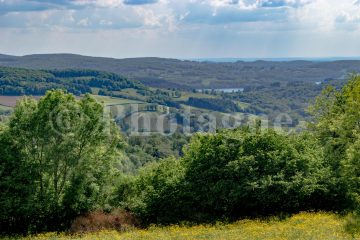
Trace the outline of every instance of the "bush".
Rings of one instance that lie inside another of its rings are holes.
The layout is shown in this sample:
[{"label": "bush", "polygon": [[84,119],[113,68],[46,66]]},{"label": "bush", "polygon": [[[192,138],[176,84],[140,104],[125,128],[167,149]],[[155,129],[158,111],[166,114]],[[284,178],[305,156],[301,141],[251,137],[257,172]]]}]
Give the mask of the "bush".
[{"label": "bush", "polygon": [[137,226],[138,226],[139,222],[133,215],[128,212],[121,210],[117,209],[112,211],[111,213],[106,213],[100,210],[90,213],[86,215],[77,217],[73,222],[70,229],[71,233],[79,233],[94,232],[102,230],[109,230],[124,231],[132,229]]},{"label": "bush", "polygon": [[196,135],[192,140],[185,152],[185,156],[181,160],[169,159],[146,167],[131,181],[126,181],[126,186],[119,187],[121,193],[130,192],[133,197],[126,200],[128,208],[136,213],[144,223],[176,223],[181,221],[204,222],[227,218],[234,219],[245,216],[263,215],[283,213],[290,213],[308,210],[325,209],[332,205],[327,201],[328,188],[331,171],[324,161],[321,148],[311,134],[291,136],[280,135],[273,131],[253,132],[248,129],[238,129],[236,130],[225,130],[216,134]]},{"label": "bush", "polygon": [[327,187],[327,179],[331,173],[322,159],[321,149],[310,135],[292,136],[285,136],[272,131],[267,131],[254,133],[247,129],[226,131],[213,135],[198,135],[192,141],[183,159],[186,171],[184,179],[186,183],[188,196],[192,203],[186,210],[189,218],[200,221],[217,218],[235,218],[246,215],[259,215],[274,214],[282,212],[296,212],[323,207],[318,204],[323,198],[318,199],[319,196],[325,196]]},{"label": "bush", "polygon": [[145,225],[152,223],[167,223],[174,222],[174,219],[178,219],[178,216],[181,215],[181,209],[179,201],[179,194],[181,194],[181,187],[184,170],[180,161],[174,158],[169,158],[158,162],[149,164],[140,170],[140,172],[134,177],[123,177],[117,186],[117,196],[115,201],[118,201],[118,206],[132,211],[142,222]]}]

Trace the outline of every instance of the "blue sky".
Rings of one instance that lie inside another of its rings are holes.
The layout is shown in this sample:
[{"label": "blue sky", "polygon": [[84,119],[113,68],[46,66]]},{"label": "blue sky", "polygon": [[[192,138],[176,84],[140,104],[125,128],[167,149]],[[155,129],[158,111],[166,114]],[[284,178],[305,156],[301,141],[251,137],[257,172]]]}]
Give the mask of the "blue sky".
[{"label": "blue sky", "polygon": [[118,58],[151,56],[181,58],[239,57],[243,58],[300,57],[340,57],[360,56],[360,0],[54,0],[0,0],[0,53],[19,55],[38,53],[74,53],[86,55],[114,57]]}]

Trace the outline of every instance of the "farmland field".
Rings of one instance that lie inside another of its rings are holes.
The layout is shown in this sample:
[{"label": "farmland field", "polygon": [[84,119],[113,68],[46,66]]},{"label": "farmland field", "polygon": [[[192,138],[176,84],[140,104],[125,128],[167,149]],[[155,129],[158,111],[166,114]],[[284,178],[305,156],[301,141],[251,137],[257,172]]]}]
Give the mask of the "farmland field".
[{"label": "farmland field", "polygon": [[352,236],[344,231],[344,218],[338,216],[334,214],[324,213],[301,213],[283,221],[275,220],[262,221],[258,220],[242,220],[235,223],[229,224],[202,225],[190,227],[181,226],[159,227],[151,227],[146,230],[137,230],[121,233],[113,231],[104,231],[96,233],[90,233],[83,235],[74,235],[56,234],[50,233],[24,238],[21,240],[28,240],[32,239],[36,240],[51,239],[56,240],[79,239],[91,240],[96,239],[108,240],[112,239],[127,240],[146,240],[159,239],[163,240],[182,239],[196,239],[249,240],[276,240],[285,239],[294,240],[299,239],[303,240],[312,239],[331,240],[360,239],[359,236]]},{"label": "farmland field", "polygon": [[97,101],[101,102],[106,106],[113,105],[130,104],[142,103],[143,102],[132,100],[131,100],[123,98],[112,97],[108,96],[92,95]]},{"label": "farmland field", "polygon": [[[15,106],[17,101],[23,97],[25,96],[1,96],[0,94],[0,105],[7,107],[13,107]],[[36,99],[38,99],[42,96],[30,96]]]},{"label": "farmland field", "polygon": [[16,101],[20,99],[23,96],[0,96],[0,105],[7,107],[14,107],[16,103]]},{"label": "farmland field", "polygon": [[13,109],[11,107],[5,106],[0,104],[0,111],[7,111]]}]

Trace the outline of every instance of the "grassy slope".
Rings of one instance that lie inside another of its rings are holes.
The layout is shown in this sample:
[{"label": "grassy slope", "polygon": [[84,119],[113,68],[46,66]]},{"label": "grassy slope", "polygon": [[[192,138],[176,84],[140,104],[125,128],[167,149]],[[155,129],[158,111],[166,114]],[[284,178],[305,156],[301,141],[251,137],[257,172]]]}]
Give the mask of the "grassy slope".
[{"label": "grassy slope", "polygon": [[136,101],[122,98],[112,97],[106,96],[92,95],[97,101],[102,102],[105,106],[112,105],[130,104],[142,103],[140,101]]},{"label": "grassy slope", "polygon": [[10,110],[13,108],[6,106],[0,104],[0,111],[5,111]]},{"label": "grassy slope", "polygon": [[155,240],[159,239],[163,240],[178,239],[199,239],[248,240],[279,240],[283,239],[296,240],[318,239],[327,240],[360,239],[360,236],[352,236],[344,232],[344,219],[336,215],[327,213],[301,213],[283,221],[273,220],[268,221],[250,220],[243,220],[229,225],[218,224],[214,226],[205,226],[183,227],[179,226],[163,227],[152,227],[146,230],[136,230],[124,233],[119,233],[111,231],[106,231],[83,235],[75,235],[71,236],[51,234],[51,233],[21,239],[28,240],[32,239],[36,240],[51,239],[63,240],[70,239],[83,239],[88,240],[97,239],[108,240],[113,239],[130,240]]}]

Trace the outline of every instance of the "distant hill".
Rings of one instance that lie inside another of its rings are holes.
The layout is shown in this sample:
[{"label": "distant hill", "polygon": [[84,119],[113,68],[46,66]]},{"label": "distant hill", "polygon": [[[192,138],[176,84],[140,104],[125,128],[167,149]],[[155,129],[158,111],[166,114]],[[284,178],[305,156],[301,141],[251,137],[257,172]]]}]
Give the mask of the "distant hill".
[{"label": "distant hill", "polygon": [[360,72],[360,61],[354,60],[345,60],[328,62],[294,61],[279,62],[263,61],[246,62],[242,61],[220,63],[170,59],[156,58],[140,58],[120,59],[96,57],[92,57],[69,54],[45,54],[41,55],[29,55],[20,57],[5,55],[0,55],[0,66],[19,67],[35,69],[91,69],[116,73],[131,79],[135,79],[149,86],[164,88],[192,89],[205,88],[249,88],[269,86],[278,83],[282,84],[303,82],[308,83],[320,83],[332,79],[344,79],[350,72]]},{"label": "distant hill", "polygon": [[117,91],[130,88],[144,91],[145,89],[143,85],[135,81],[131,81],[117,74],[94,70],[35,70],[19,68],[0,67],[0,95],[14,96],[15,95],[43,95],[47,91],[53,89],[64,89],[76,95],[79,95],[87,93],[92,93],[94,88],[100,89],[108,92]]}]

